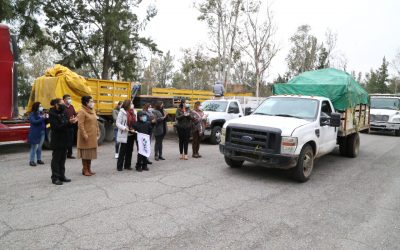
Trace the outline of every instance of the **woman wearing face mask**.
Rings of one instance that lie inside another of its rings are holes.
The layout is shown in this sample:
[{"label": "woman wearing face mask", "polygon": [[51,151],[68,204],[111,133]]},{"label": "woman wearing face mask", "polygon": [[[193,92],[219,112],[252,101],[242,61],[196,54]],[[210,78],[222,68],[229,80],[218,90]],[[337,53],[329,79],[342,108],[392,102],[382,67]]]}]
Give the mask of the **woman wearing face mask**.
[{"label": "woman wearing face mask", "polygon": [[98,148],[97,139],[100,132],[97,120],[97,116],[94,109],[94,104],[93,100],[91,96],[84,96],[81,98],[82,108],[78,113],[77,117],[78,121],[78,132],[77,143],[78,159],[82,159],[82,174],[86,176],[91,176],[95,174],[91,169],[91,162],[93,159],[97,159],[97,146]]},{"label": "woman wearing face mask", "polygon": [[177,124],[176,123],[179,139],[179,143],[180,159],[188,160],[188,146],[190,135],[191,129],[191,125],[190,106],[188,102],[187,104],[185,99],[182,99],[180,104],[176,112],[176,116]]},{"label": "woman wearing face mask", "polygon": [[77,122],[77,118],[72,118],[68,119],[65,113],[65,105],[61,99],[57,98],[52,100],[50,104],[53,106],[49,111],[49,120],[51,128],[51,147],[53,151],[52,153],[51,168],[52,174],[51,178],[53,184],[57,185],[61,185],[65,182],[69,182],[72,181],[65,176],[65,163],[67,155],[67,142],[69,138],[69,133],[68,129]]},{"label": "woman wearing face mask", "polygon": [[191,156],[194,158],[199,158],[203,157],[199,154],[200,143],[204,130],[204,124],[206,117],[203,112],[202,109],[201,104],[198,100],[194,105],[194,109],[191,113],[192,119],[192,151],[193,155]]},{"label": "woman wearing face mask", "polygon": [[123,169],[132,170],[131,164],[134,141],[134,132],[133,127],[137,120],[136,115],[134,112],[134,107],[131,100],[125,100],[122,105],[117,118],[116,125],[118,128],[117,138],[117,142],[120,144],[119,149],[119,154],[117,164],[117,170],[122,171]]},{"label": "woman wearing face mask", "polygon": [[158,101],[155,106],[155,110],[153,110],[153,114],[155,118],[156,122],[153,131],[155,138],[155,144],[154,149],[155,153],[155,160],[157,161],[161,160],[165,160],[162,155],[163,142],[164,134],[165,136],[164,130],[165,118],[166,120],[168,113],[162,114],[164,102]]},{"label": "woman wearing face mask", "polygon": [[115,150],[115,159],[118,159],[119,147],[119,143],[117,142],[118,128],[116,125],[116,121],[118,117],[118,115],[122,105],[122,101],[119,101],[117,105],[114,109],[112,113],[114,124],[113,122],[114,128],[114,132]]},{"label": "woman wearing face mask", "polygon": [[37,159],[37,164],[44,164],[41,157],[42,151],[42,146],[45,138],[46,128],[46,118],[44,113],[43,115],[43,107],[40,102],[36,102],[32,105],[32,109],[29,116],[30,128],[28,138],[28,143],[31,144],[30,156],[30,160],[29,165],[33,167],[36,166],[35,155]]}]

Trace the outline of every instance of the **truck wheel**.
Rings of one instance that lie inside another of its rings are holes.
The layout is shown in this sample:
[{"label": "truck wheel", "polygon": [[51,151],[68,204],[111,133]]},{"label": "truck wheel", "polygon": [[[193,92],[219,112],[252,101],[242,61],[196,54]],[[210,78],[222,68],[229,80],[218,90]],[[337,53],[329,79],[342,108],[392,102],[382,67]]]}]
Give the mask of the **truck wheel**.
[{"label": "truck wheel", "polygon": [[312,147],[308,144],[306,144],[302,149],[299,156],[298,162],[296,166],[293,170],[293,178],[298,181],[301,182],[307,182],[312,172],[314,164],[314,153]]},{"label": "truck wheel", "polygon": [[220,143],[221,139],[221,127],[219,126],[214,126],[212,129],[210,140],[210,143],[214,145],[216,145]]},{"label": "truck wheel", "polygon": [[347,137],[340,137],[339,140],[339,151],[341,156],[347,156]]},{"label": "truck wheel", "polygon": [[100,136],[98,138],[98,145],[101,145],[104,141],[106,134],[106,132],[104,124],[102,122],[98,121],[98,123],[100,131]]},{"label": "truck wheel", "polygon": [[46,149],[50,150],[51,148],[51,128],[47,128],[46,131],[47,135],[43,144],[43,147]]},{"label": "truck wheel", "polygon": [[114,141],[114,128],[112,123],[108,122],[107,122],[103,125],[105,125],[106,134],[105,139],[105,141],[110,142]]},{"label": "truck wheel", "polygon": [[224,158],[227,165],[228,165],[232,168],[238,168],[242,167],[244,161],[236,160],[234,160],[225,156]]},{"label": "truck wheel", "polygon": [[353,134],[349,135],[347,141],[347,147],[346,145],[347,151],[347,156],[353,158],[357,157],[359,153],[360,140],[358,132]]}]

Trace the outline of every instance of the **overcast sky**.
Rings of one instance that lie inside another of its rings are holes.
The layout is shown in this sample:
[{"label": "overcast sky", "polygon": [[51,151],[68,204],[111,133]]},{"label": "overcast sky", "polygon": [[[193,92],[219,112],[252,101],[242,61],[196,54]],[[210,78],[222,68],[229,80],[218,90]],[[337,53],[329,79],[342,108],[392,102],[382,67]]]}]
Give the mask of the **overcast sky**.
[{"label": "overcast sky", "polygon": [[[335,54],[344,56],[347,60],[347,70],[352,70],[366,72],[373,68],[378,68],[381,64],[384,55],[389,61],[393,59],[396,52],[400,50],[400,0],[381,0],[377,1],[367,0],[338,0],[334,1],[322,0],[276,0],[270,1],[277,28],[276,41],[280,43],[281,50],[273,62],[269,78],[275,78],[279,73],[283,74],[287,68],[285,60],[290,46],[289,39],[300,25],[307,24],[312,28],[311,33],[321,40],[328,28],[337,34],[338,38]],[[149,24],[145,34],[155,40],[161,50],[166,51],[171,50],[178,60],[182,56],[181,49],[193,47],[207,43],[209,39],[206,25],[196,19],[199,14],[197,10],[193,8],[193,0],[145,0],[143,6],[149,3],[155,3],[159,13]]]}]

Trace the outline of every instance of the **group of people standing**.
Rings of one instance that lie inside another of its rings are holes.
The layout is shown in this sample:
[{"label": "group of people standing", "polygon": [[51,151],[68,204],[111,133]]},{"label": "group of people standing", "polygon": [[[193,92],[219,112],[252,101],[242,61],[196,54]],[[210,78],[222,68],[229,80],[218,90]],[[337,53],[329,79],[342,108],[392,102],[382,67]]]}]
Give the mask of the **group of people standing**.
[{"label": "group of people standing", "polygon": [[164,105],[162,101],[157,102],[154,110],[148,102],[140,112],[136,113],[134,106],[131,100],[125,100],[124,102],[120,102],[113,112],[113,116],[115,121],[115,158],[117,158],[117,170],[122,171],[123,169],[130,170],[134,170],[131,166],[132,162],[132,155],[135,142],[138,150],[137,160],[135,168],[140,172],[149,170],[148,165],[153,163],[148,158],[139,153],[139,149],[137,133],[147,134],[150,138],[153,134],[155,139],[154,152],[156,162],[157,161],[166,159],[163,156],[163,140],[168,128],[166,124],[168,114],[164,109]]},{"label": "group of people standing", "polygon": [[40,102],[35,102],[32,106],[30,117],[31,127],[29,132],[28,141],[31,145],[30,162],[30,166],[36,166],[35,157],[36,156],[38,164],[44,164],[41,158],[41,150],[46,134],[46,124],[50,123],[50,130],[52,154],[51,166],[52,176],[51,174],[52,183],[56,185],[61,185],[65,182],[70,182],[71,180],[65,176],[65,163],[67,158],[74,159],[72,148],[74,142],[76,123],[77,125],[77,157],[82,160],[82,175],[89,176],[96,174],[91,170],[91,161],[97,158],[97,138],[99,135],[99,129],[97,121],[97,116],[94,110],[94,103],[92,97],[88,96],[81,97],[82,109],[76,114],[70,95],[64,95],[63,99],[58,98],[51,100],[50,105],[52,106],[46,114]]},{"label": "group of people standing", "polygon": [[[93,100],[91,96],[82,96],[81,101],[82,107],[80,111],[76,112],[69,95],[64,95],[63,99],[57,98],[51,101],[51,107],[47,113],[39,101],[34,103],[29,117],[31,125],[28,141],[31,145],[29,165],[34,167],[38,164],[45,164],[42,160],[41,149],[46,136],[51,136],[52,160],[51,159],[52,183],[57,185],[72,181],[65,176],[65,163],[67,158],[74,159],[72,148],[75,136],[75,132],[77,129],[77,158],[82,160],[82,175],[91,176],[95,174],[91,165],[92,160],[97,159],[97,140],[100,134]],[[132,170],[132,157],[135,143],[138,151],[135,169],[140,172],[149,170],[148,165],[152,163],[149,158],[139,153],[138,133],[148,135],[150,139],[154,135],[154,157],[155,161],[165,160],[163,153],[163,141],[167,131],[167,120],[168,114],[164,109],[164,104],[160,101],[155,104],[154,109],[148,102],[140,112],[136,112],[132,100],[127,100],[118,103],[117,107],[113,110],[115,146],[115,155],[118,171]],[[188,146],[191,135],[193,139],[192,146],[193,158],[200,158],[199,150],[201,138],[204,131],[204,124],[206,117],[202,110],[200,102],[195,102],[193,111],[183,98],[176,112],[176,126],[179,138],[180,160],[188,160]],[[47,123],[50,123],[50,133],[46,133]]]}]

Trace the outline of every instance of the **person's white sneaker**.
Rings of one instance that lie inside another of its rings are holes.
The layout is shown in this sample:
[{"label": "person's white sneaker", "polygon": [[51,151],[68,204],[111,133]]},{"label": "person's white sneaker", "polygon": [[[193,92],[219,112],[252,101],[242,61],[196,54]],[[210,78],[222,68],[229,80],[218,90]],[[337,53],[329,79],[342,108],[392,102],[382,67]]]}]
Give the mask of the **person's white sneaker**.
[{"label": "person's white sneaker", "polygon": [[115,159],[118,159],[119,154],[117,152],[115,155]]}]

